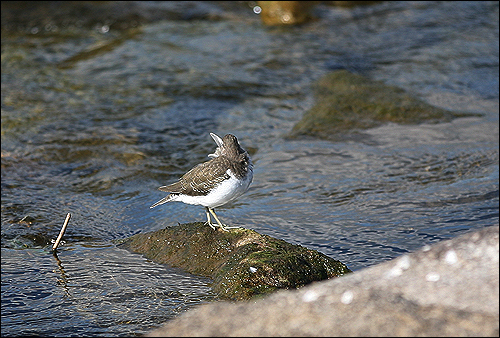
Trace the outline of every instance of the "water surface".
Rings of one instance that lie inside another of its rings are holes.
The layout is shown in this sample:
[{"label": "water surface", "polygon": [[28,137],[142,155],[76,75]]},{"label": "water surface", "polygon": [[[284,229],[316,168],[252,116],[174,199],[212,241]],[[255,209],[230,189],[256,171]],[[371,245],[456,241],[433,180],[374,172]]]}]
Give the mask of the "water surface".
[{"label": "water surface", "polygon": [[[393,2],[345,9],[321,5],[316,8],[317,21],[298,27],[264,27],[246,3],[231,6],[223,3],[193,2],[186,6],[173,1],[139,5],[139,20],[76,20],[70,11],[65,22],[55,15],[52,22],[32,19],[2,25],[2,336],[126,336],[142,334],[191,307],[214,300],[208,279],[192,276],[115,247],[114,240],[182,223],[205,220],[204,209],[175,202],[150,210],[149,206],[165,195],[155,188],[171,182],[212,153],[215,146],[208,133],[233,133],[251,154],[255,167],[251,190],[232,204],[219,208],[218,215],[226,224],[239,225],[319,251],[358,270],[476,229],[498,224],[498,2]],[[403,89],[429,103],[449,110],[479,113],[479,117],[459,118],[447,123],[411,125],[388,124],[362,132],[360,138],[336,142],[308,139],[291,140],[284,137],[314,103],[313,83],[335,69],[346,69]],[[68,211],[73,216],[57,258],[47,251],[51,239],[55,239]]]}]

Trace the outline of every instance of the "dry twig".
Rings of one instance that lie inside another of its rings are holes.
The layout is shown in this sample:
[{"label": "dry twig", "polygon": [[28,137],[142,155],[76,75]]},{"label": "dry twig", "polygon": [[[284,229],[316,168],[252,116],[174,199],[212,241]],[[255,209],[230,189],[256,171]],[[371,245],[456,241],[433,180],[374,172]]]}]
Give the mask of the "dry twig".
[{"label": "dry twig", "polygon": [[71,217],[71,215],[69,212],[66,217],[65,221],[57,238],[53,245],[52,250],[53,251],[55,251],[57,248],[66,230],[68,224]]}]

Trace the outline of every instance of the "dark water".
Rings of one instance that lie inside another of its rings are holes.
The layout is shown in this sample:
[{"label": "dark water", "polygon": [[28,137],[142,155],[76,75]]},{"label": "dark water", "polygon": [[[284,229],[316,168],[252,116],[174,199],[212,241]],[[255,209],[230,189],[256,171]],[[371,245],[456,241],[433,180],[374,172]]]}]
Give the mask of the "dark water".
[{"label": "dark water", "polygon": [[[204,220],[204,209],[175,202],[152,210],[148,207],[164,195],[155,188],[173,181],[197,163],[205,161],[215,146],[208,133],[234,133],[251,153],[255,166],[253,183],[248,193],[232,204],[219,209],[218,215],[226,224],[239,225],[323,252],[357,270],[463,233],[498,224],[499,11],[497,2],[391,2],[345,10],[321,5],[315,9],[319,20],[300,27],[265,28],[247,3],[159,2],[137,5],[140,14],[111,19],[79,20],[71,10],[51,19],[52,7],[25,19],[6,23],[2,7],[2,202],[2,335],[80,336],[139,335],[191,307],[214,299],[207,279],[154,263],[116,247],[114,240],[176,224]],[[365,131],[360,139],[335,142],[316,140],[289,140],[283,137],[314,103],[312,84],[326,73],[341,67],[404,89],[431,104],[456,111],[479,113],[481,117],[458,118],[449,123],[410,125],[389,124]],[[73,215],[57,258],[48,253],[47,246],[56,237],[68,211]]]}]

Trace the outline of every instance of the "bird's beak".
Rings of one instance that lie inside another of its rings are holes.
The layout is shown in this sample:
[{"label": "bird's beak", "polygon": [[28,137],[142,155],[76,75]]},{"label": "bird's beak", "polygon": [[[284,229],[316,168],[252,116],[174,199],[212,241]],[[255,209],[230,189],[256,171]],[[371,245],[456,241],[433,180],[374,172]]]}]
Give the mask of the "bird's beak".
[{"label": "bird's beak", "polygon": [[217,145],[218,147],[222,147],[223,146],[223,142],[221,138],[217,135],[213,133],[210,133],[211,136]]}]

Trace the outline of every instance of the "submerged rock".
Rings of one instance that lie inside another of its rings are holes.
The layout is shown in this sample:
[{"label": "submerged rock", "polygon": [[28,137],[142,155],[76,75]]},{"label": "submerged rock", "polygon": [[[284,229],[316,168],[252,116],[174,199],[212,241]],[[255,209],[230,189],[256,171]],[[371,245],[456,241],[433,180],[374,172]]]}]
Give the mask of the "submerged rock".
[{"label": "submerged rock", "polygon": [[346,265],[321,253],[243,228],[232,229],[228,232],[215,231],[203,223],[198,222],[169,227],[154,232],[135,235],[123,241],[120,246],[144,256],[156,262],[181,268],[190,273],[209,277],[213,279],[212,289],[223,299],[238,300],[246,300],[255,296],[267,294],[279,289],[294,289],[313,282],[340,276],[350,272]]},{"label": "submerged rock", "polygon": [[474,116],[474,114],[461,112],[453,112],[430,105],[410,95],[401,88],[386,85],[380,82],[371,80],[360,75],[351,73],[345,70],[340,70],[328,74],[318,81],[316,85],[316,103],[293,128],[288,137],[294,138],[301,136],[312,136],[324,139],[335,140],[345,139],[346,134],[355,133],[360,130],[375,127],[387,122],[393,122],[403,124],[416,124],[426,122],[432,123],[449,121],[457,117]]},{"label": "submerged rock", "polygon": [[316,1],[258,1],[257,3],[262,10],[261,15],[262,22],[267,25],[273,26],[278,25],[294,25],[306,23],[312,19],[310,11],[318,2]]}]

